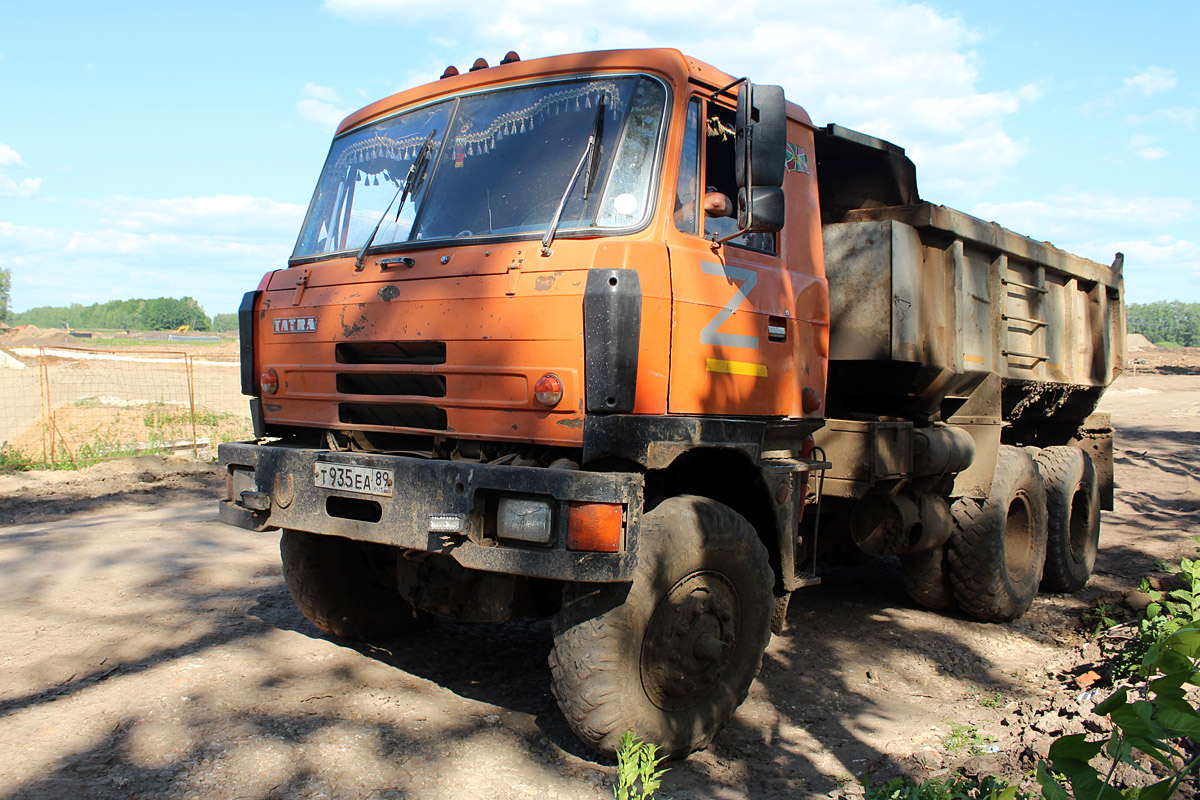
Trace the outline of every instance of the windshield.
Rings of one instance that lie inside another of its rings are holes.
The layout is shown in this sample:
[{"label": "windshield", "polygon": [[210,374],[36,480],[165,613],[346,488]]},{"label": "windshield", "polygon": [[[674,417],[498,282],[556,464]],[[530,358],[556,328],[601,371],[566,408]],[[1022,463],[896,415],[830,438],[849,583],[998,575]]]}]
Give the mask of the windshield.
[{"label": "windshield", "polygon": [[[357,129],[334,140],[292,258],[311,257],[361,248],[403,184],[422,143],[433,134],[431,164],[398,216],[389,211],[373,241],[372,249],[403,242],[486,236],[542,235],[546,230],[594,131],[602,129],[594,188],[588,193],[583,180],[572,189],[557,228],[557,232],[627,228],[645,221],[651,203],[652,181],[665,103],[665,90],[660,82],[644,77],[575,79],[483,93],[443,101]],[[604,113],[603,127],[597,127],[597,114]]]}]

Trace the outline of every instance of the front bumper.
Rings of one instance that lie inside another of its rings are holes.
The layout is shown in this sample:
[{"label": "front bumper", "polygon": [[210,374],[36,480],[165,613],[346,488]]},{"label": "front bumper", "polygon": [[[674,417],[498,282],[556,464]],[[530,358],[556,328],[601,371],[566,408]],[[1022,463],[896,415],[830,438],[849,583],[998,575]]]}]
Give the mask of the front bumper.
[{"label": "front bumper", "polygon": [[[636,558],[643,489],[640,473],[605,473],[434,460],[395,455],[332,451],[276,445],[235,443],[219,445],[219,463],[228,478],[229,492],[218,508],[221,521],[254,531],[288,528],[448,555],[467,568],[532,577],[585,582],[631,581]],[[614,503],[624,506],[624,522],[621,550],[613,554],[566,550],[568,504],[572,502]],[[551,500],[553,535],[548,546],[496,539],[493,513],[498,499],[507,496]],[[394,471],[394,488],[391,498],[314,486],[314,465],[318,463]],[[436,515],[462,515],[466,533],[432,533],[430,517]]]}]

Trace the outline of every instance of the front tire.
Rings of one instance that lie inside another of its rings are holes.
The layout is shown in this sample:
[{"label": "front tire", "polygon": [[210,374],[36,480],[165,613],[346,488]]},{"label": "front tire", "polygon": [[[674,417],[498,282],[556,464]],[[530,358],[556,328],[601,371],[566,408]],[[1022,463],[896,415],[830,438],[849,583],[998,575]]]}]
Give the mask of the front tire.
[{"label": "front tire", "polygon": [[1065,593],[1077,591],[1085,586],[1093,570],[1097,553],[1100,528],[1100,503],[1099,488],[1093,463],[1087,453],[1072,446],[1055,446],[1040,451],[1035,459],[1046,490],[1048,518],[1048,544],[1041,588],[1047,591]]},{"label": "front tire", "polygon": [[706,746],[742,702],[760,669],[775,605],[772,589],[774,580],[766,550],[750,523],[731,509],[709,498],[681,496],[667,499],[642,519],[636,572],[631,585],[570,584],[564,590],[564,606],[554,620],[554,648],[550,656],[554,693],[569,724],[580,738],[602,753],[616,753],[621,735],[628,730],[656,745],[669,757],[681,757]]},{"label": "front tire", "polygon": [[982,503],[970,498],[961,498],[951,506],[956,525],[948,550],[951,583],[956,600],[963,611],[982,621],[1007,621],[1019,617],[1029,609],[1042,576],[1047,544],[1047,517],[1045,492],[1041,478],[1030,456],[1019,447],[1000,446],[991,492]]},{"label": "front tire", "polygon": [[396,558],[393,548],[339,537],[284,529],[280,546],[285,583],[296,605],[311,622],[326,633],[349,640],[368,640],[392,638],[416,627],[425,620],[397,591]]}]

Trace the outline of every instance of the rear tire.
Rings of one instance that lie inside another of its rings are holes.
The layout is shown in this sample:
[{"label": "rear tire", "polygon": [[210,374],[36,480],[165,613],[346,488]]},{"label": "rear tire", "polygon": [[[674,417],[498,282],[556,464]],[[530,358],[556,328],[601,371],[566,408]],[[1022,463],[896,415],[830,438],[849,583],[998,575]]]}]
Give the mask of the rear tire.
[{"label": "rear tire", "polygon": [[392,547],[294,530],[283,530],[280,546],[285,582],[296,605],[309,620],[324,632],[344,639],[363,640],[392,638],[419,626],[426,619],[397,592],[396,556]]},{"label": "rear tire", "polygon": [[583,741],[603,753],[616,753],[621,735],[628,730],[660,747],[664,756],[681,757],[706,746],[742,702],[760,669],[774,609],[773,578],[766,550],[750,523],[731,509],[706,497],[682,496],[667,499],[644,517],[639,534],[638,562],[632,584],[571,584],[564,588],[564,606],[554,620],[554,648],[550,656],[554,694],[570,726]]},{"label": "rear tire", "polygon": [[948,550],[951,583],[955,598],[963,611],[983,621],[1006,621],[1019,617],[1029,609],[1042,576],[1047,544],[1047,517],[1045,491],[1039,474],[1030,456],[1019,447],[1000,446],[990,495],[981,503],[971,498],[962,498],[954,503],[952,510],[956,525]]},{"label": "rear tire", "polygon": [[1087,453],[1072,446],[1057,446],[1044,449],[1034,458],[1046,489],[1048,520],[1048,543],[1041,589],[1051,592],[1068,593],[1083,589],[1092,573],[1097,553],[1100,528],[1100,494],[1094,467]]}]

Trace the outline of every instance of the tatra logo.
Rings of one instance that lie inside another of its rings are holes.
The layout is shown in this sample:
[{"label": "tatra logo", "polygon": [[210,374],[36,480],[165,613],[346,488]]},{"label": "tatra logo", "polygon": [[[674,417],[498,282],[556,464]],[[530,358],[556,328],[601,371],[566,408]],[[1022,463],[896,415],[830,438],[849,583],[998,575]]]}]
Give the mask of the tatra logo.
[{"label": "tatra logo", "polygon": [[277,318],[273,320],[273,333],[279,333],[316,332],[316,317],[291,317],[289,318]]}]

